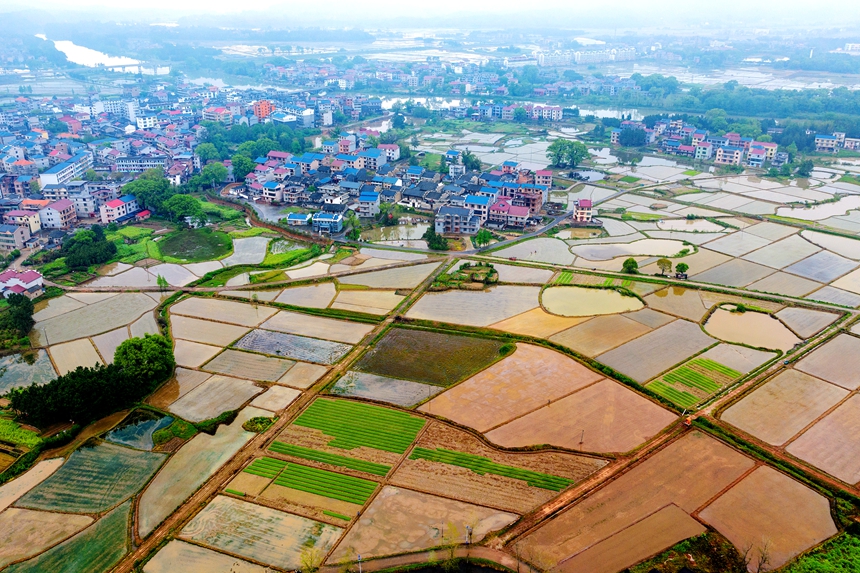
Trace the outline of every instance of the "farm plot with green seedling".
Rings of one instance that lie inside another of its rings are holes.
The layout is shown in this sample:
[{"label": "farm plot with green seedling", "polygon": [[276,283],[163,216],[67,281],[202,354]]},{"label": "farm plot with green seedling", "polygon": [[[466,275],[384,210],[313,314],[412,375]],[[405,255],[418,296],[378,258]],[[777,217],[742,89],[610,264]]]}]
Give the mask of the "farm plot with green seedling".
[{"label": "farm plot with green seedling", "polygon": [[418,489],[447,497],[523,514],[551,499],[568,486],[578,482],[607,464],[604,459],[560,452],[502,452],[488,445],[472,434],[440,422],[432,422],[419,440],[411,455],[401,463],[390,480],[395,485]]},{"label": "farm plot with green seedling", "polygon": [[274,480],[273,484],[358,505],[363,505],[373,493],[377,486],[375,482],[307,466],[289,463]]},{"label": "farm plot with green seedling", "polygon": [[572,283],[573,277],[573,273],[570,271],[562,271],[555,280],[553,284],[567,285]]},{"label": "farm plot with green seedling", "polygon": [[715,393],[728,384],[742,376],[742,373],[710,359],[696,358],[669,372],[646,387],[685,408],[691,407]]},{"label": "farm plot with green seedling", "polygon": [[358,459],[329,453],[317,450],[276,441],[268,448],[271,452],[300,459],[363,472],[379,476],[385,476],[392,467],[385,464],[380,464]]}]

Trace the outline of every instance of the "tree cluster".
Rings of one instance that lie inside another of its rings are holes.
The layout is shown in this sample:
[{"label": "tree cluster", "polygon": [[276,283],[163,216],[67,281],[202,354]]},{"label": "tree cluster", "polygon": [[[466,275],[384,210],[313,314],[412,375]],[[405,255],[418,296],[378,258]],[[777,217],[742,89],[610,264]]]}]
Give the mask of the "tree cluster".
[{"label": "tree cluster", "polygon": [[34,323],[33,317],[34,309],[34,305],[31,299],[22,294],[13,293],[6,299],[9,306],[8,310],[0,315],[0,330],[7,331],[13,331],[19,337],[26,337]]},{"label": "tree cluster", "polygon": [[427,241],[429,248],[433,250],[448,250],[449,247],[447,239],[440,234],[436,233],[432,225],[425,231],[422,238]]},{"label": "tree cluster", "polygon": [[14,389],[7,394],[12,408],[28,422],[41,428],[59,422],[71,421],[83,425],[129,406],[150,393],[172,373],[175,364],[171,342],[160,335],[147,335],[143,338],[132,338],[122,343],[116,350],[113,363],[106,366],[97,364],[90,368],[80,367],[43,385],[32,384],[28,387]]},{"label": "tree cluster", "polygon": [[547,155],[550,159],[553,165],[560,167],[567,167],[574,168],[589,156],[587,148],[583,142],[561,139],[557,139],[547,148]]},{"label": "tree cluster", "polygon": [[107,241],[102,227],[94,225],[89,229],[81,229],[65,240],[60,250],[61,255],[65,257],[66,267],[72,270],[78,270],[85,269],[92,265],[105,263],[116,256],[117,248],[113,242]]}]

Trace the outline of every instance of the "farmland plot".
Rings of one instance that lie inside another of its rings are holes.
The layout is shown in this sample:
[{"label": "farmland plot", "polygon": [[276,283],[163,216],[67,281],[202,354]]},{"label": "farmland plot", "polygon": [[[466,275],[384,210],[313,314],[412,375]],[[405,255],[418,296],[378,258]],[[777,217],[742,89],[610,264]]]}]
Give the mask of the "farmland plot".
[{"label": "farmland plot", "polygon": [[520,343],[513,354],[421,406],[418,410],[449,419],[484,432],[544,405],[551,400],[556,400],[603,378],[601,374],[595,372],[559,352],[536,346]]},{"label": "farmland plot", "polygon": [[87,516],[45,512],[14,508],[10,508],[0,514],[0,567],[4,567],[12,562],[30,557],[74,534],[81,530],[92,522],[92,518]]},{"label": "farmland plot", "polygon": [[252,380],[271,381],[276,381],[282,377],[294,363],[293,361],[235,350],[227,349],[204,366],[206,370],[232,376],[246,376]]},{"label": "farmland plot", "polygon": [[697,281],[721,285],[736,287],[741,287],[760,280],[774,272],[774,269],[746,261],[742,259],[733,259],[733,260],[695,275]]},{"label": "farmland plot", "polygon": [[252,407],[260,408],[274,412],[278,412],[285,409],[297,398],[301,395],[300,391],[285,387],[276,385],[270,387],[266,392],[256,397],[250,404]]},{"label": "farmland plot", "polygon": [[[574,504],[554,519],[549,520],[518,543],[520,553],[540,556],[541,567],[549,568],[624,530],[672,503],[687,513],[694,511],[754,466],[751,460],[718,441],[698,432],[692,432],[661,450],[613,481]],[[624,550],[634,564],[654,554],[653,545],[641,542]]]},{"label": "farmland plot", "polygon": [[275,314],[277,310],[273,308],[264,306],[210,298],[190,297],[172,306],[170,312],[176,314],[202,319],[229,323],[247,327],[255,327]]},{"label": "farmland plot", "polygon": [[220,347],[197,343],[179,339],[174,340],[174,355],[177,366],[189,368],[197,368],[208,361],[223,349]]},{"label": "farmland plot", "polygon": [[788,307],[775,314],[779,319],[802,338],[808,338],[816,334],[834,322],[840,317],[836,314],[797,307]]},{"label": "farmland plot", "polygon": [[803,238],[814,244],[838,255],[854,260],[860,260],[860,242],[856,239],[827,234],[808,230],[803,230],[800,234]]},{"label": "farmland plot", "polygon": [[21,498],[15,505],[26,508],[77,513],[96,513],[103,512],[137,492],[156,471],[167,457],[161,454],[135,450],[107,443],[101,443],[97,446],[80,448],[74,452],[60,469]]},{"label": "farmland plot", "polygon": [[860,433],[860,396],[854,395],[847,400],[813,426],[788,446],[787,451],[838,478],[847,483],[853,484],[860,481]]},{"label": "farmland plot", "polygon": [[324,283],[290,288],[285,289],[275,298],[275,302],[297,306],[311,308],[327,308],[338,292],[333,282]]},{"label": "farmland plot", "polygon": [[91,368],[98,364],[103,363],[93,345],[89,339],[80,339],[70,342],[54,345],[49,348],[49,352],[57,369],[58,375],[64,375],[74,370],[79,367],[86,367]]},{"label": "farmland plot", "polygon": [[529,284],[545,284],[553,277],[553,271],[546,269],[542,269],[530,267],[501,264],[494,264],[494,268],[498,273],[500,282],[520,283]]},{"label": "farmland plot", "polygon": [[77,573],[83,571],[90,573],[103,573],[111,569],[128,551],[128,533],[132,507],[132,502],[129,500],[111,511],[94,524],[64,542],[29,560],[9,567],[6,571],[10,573],[38,573],[42,572],[61,573]]},{"label": "farmland plot", "polygon": [[342,530],[338,528],[279,511],[223,496],[218,496],[180,532],[180,537],[285,569],[298,569],[302,567],[301,554],[303,549],[312,548],[324,555],[338,538]]},{"label": "farmland plot", "polygon": [[159,416],[147,410],[136,410],[132,416],[108,433],[105,437],[106,441],[142,450],[150,451],[154,448],[153,434],[160,429],[168,427],[175,420],[169,416]]},{"label": "farmland plot", "polygon": [[782,445],[822,414],[840,401],[848,394],[846,390],[795,370],[786,370],[752,392],[726,410],[720,417],[725,421],[773,445]]},{"label": "farmland plot", "polygon": [[551,341],[561,344],[590,357],[600,354],[652,331],[653,330],[643,324],[620,315],[609,315],[594,318],[581,324],[560,332],[550,337]]},{"label": "farmland plot", "polygon": [[[334,445],[330,445],[335,437],[327,434],[323,430],[292,424],[282,431],[270,447],[268,451],[295,457],[293,453],[284,453],[299,451],[295,449],[319,452],[327,456],[347,457],[383,466],[390,467],[399,461],[401,454],[397,452],[391,452],[378,449],[372,446],[363,445],[347,449]],[[305,456],[300,459],[311,459]]]},{"label": "farmland plot", "polygon": [[327,367],[319,365],[301,362],[297,362],[277,383],[283,385],[303,389],[308,388],[316,382],[328,371]]},{"label": "farmland plot", "polygon": [[61,467],[64,462],[64,458],[53,458],[41,461],[24,474],[5,484],[0,487],[0,513],[33,488],[46,479]]},{"label": "farmland plot", "polygon": [[860,368],[860,339],[847,334],[840,334],[802,359],[794,368],[817,377],[847,389],[853,390],[860,386],[860,380],[857,376],[858,368]]},{"label": "farmland plot", "polygon": [[356,370],[373,374],[443,386],[449,386],[479,371],[489,365],[500,357],[501,342],[493,340],[402,328],[391,328],[377,344],[364,355],[355,366]]},{"label": "farmland plot", "polygon": [[538,307],[539,287],[525,286],[496,286],[484,291],[451,290],[443,292],[430,292],[421,297],[416,304],[411,307],[405,316],[412,318],[474,326],[487,326]]},{"label": "farmland plot", "polygon": [[271,415],[266,411],[248,406],[242,410],[232,424],[218,427],[214,436],[203,433],[198,434],[175,453],[150,483],[140,498],[138,513],[138,530],[141,537],[145,537],[153,531],[157,525],[178,507],[219,468],[237,453],[241,447],[255,435],[242,429],[242,423],[253,417]]},{"label": "farmland plot", "polygon": [[833,303],[851,308],[855,308],[860,306],[860,297],[858,294],[830,286],[826,286],[806,296],[807,299]]},{"label": "farmland plot", "polygon": [[543,308],[536,308],[518,315],[490,325],[493,329],[542,338],[547,338],[552,335],[586,321],[591,317],[563,317],[547,313]]},{"label": "farmland plot", "polygon": [[346,373],[332,388],[330,392],[335,395],[358,397],[409,407],[428,399],[445,390],[441,386],[426,384],[356,371],[352,370]]},{"label": "farmland plot", "polygon": [[645,300],[649,307],[656,310],[697,322],[706,314],[707,309],[700,296],[698,291],[681,287],[668,287],[652,294],[646,297]]},{"label": "farmland plot", "polygon": [[498,257],[509,258],[516,258],[538,262],[543,262],[564,265],[571,265],[575,257],[570,251],[568,246],[564,241],[553,238],[540,237],[519,243],[495,252],[494,255]]},{"label": "farmland plot", "polygon": [[217,346],[226,346],[238,339],[248,332],[248,328],[222,323],[196,319],[179,315],[171,316],[170,324],[173,337],[186,340]]},{"label": "farmland plot", "polygon": [[739,549],[750,547],[751,563],[757,563],[761,549],[766,546],[769,554],[768,568],[778,568],[802,552],[837,533],[837,529],[832,519],[828,500],[800,483],[769,467],[759,467],[702,511],[699,516],[712,525]]},{"label": "farmland plot", "polygon": [[709,317],[704,326],[705,330],[711,335],[725,341],[749,345],[755,347],[787,351],[802,341],[773,315],[757,312],[731,312],[722,308],[717,308]]},{"label": "farmland plot", "polygon": [[16,354],[0,358],[0,395],[4,394],[13,389],[28,386],[34,383],[40,385],[50,381],[57,376],[47,352],[43,349],[34,350],[35,360],[31,365],[20,354]]},{"label": "farmland plot", "polygon": [[500,509],[517,513],[524,513],[554,497],[569,484],[579,481],[606,465],[604,460],[571,454],[553,453],[511,453],[495,450],[467,432],[436,422],[420,437],[412,455],[401,463],[391,481],[393,485],[416,488],[432,493],[473,503],[489,504]]},{"label": "farmland plot", "polygon": [[264,260],[270,239],[265,237],[252,237],[248,238],[233,239],[233,254],[221,261],[224,267],[242,264],[259,264]]},{"label": "farmland plot", "polygon": [[643,303],[636,297],[623,295],[617,291],[569,286],[571,287],[551,287],[544,290],[541,295],[542,306],[550,313],[567,317],[579,317],[611,314],[634,311],[643,308]]},{"label": "farmland plot", "polygon": [[194,370],[190,370],[182,367],[177,367],[174,373],[174,377],[160,388],[146,401],[150,404],[158,408],[164,409],[181,397],[201,384],[206,380],[211,377],[211,374]]},{"label": "farmland plot", "polygon": [[58,297],[39,302],[34,307],[33,319],[37,322],[41,322],[46,320],[86,306],[86,303],[74,297],[67,295]]},{"label": "farmland plot", "polygon": [[266,568],[225,554],[179,540],[171,540],[151,559],[147,562],[143,569],[144,573],[173,573],[180,571],[191,573],[199,572],[212,573],[267,573]]},{"label": "farmland plot", "polygon": [[640,323],[650,328],[655,329],[665,325],[675,320],[675,318],[666,314],[656,311],[646,307],[638,311],[624,314],[625,317]]},{"label": "farmland plot", "polygon": [[628,376],[641,383],[664,371],[675,364],[713,344],[714,340],[702,332],[698,325],[682,320],[677,320],[597,357],[599,361]]},{"label": "farmland plot", "polygon": [[822,286],[820,283],[790,274],[782,272],[777,272],[751,284],[746,288],[753,290],[769,293],[781,294],[798,297],[806,295]]},{"label": "farmland plot", "polygon": [[[236,348],[272,355],[276,355],[303,361],[324,364],[334,364],[346,355],[352,349],[351,345],[335,342],[274,331],[259,329],[254,329],[235,344]],[[274,378],[258,378],[265,380],[277,380],[286,372],[286,368],[280,373],[275,372],[268,374]]]},{"label": "farmland plot", "polygon": [[671,256],[681,251],[685,247],[682,241],[666,239],[644,239],[630,243],[586,244],[573,246],[570,250],[575,255],[591,261],[603,261],[619,257],[640,256]]},{"label": "farmland plot", "polygon": [[358,344],[374,327],[373,325],[332,319],[285,311],[282,311],[263,324],[262,328],[286,333],[317,338],[350,344]]},{"label": "farmland plot", "polygon": [[543,444],[549,444],[572,449],[595,452],[624,452],[632,449],[649,439],[676,419],[676,415],[614,381],[605,379],[494,429],[487,433],[487,439],[504,447],[521,447]]},{"label": "farmland plot", "polygon": [[129,325],[129,329],[132,337],[142,337],[146,334],[160,334],[161,332],[154,316],[154,312],[147,312],[137,320]]},{"label": "farmland plot", "polygon": [[757,236],[748,232],[737,232],[711,242],[708,245],[708,249],[734,257],[738,257],[766,246],[770,244],[771,240]]},{"label": "farmland plot", "polygon": [[805,240],[798,235],[792,235],[786,239],[776,242],[747,254],[743,258],[746,260],[759,264],[779,269],[786,267],[820,251],[821,249]]},{"label": "farmland plot", "polygon": [[710,359],[696,358],[667,373],[647,386],[651,390],[665,397],[680,406],[688,409],[718,391],[743,374]]},{"label": "farmland plot", "polygon": [[422,550],[444,544],[443,529],[447,538],[462,543],[466,538],[466,525],[472,526],[472,542],[479,542],[488,533],[505,527],[517,519],[517,515],[396,487],[386,486],[363,513],[360,519],[339,544],[329,560],[332,564],[356,554],[369,558],[392,554]]},{"label": "farmland plot", "polygon": [[122,343],[129,338],[128,327],[121,327],[121,328],[96,336],[92,337],[92,341],[101,356],[103,362],[109,364],[113,362],[113,358],[116,350]]},{"label": "farmland plot", "polygon": [[113,330],[133,322],[143,314],[155,308],[156,304],[153,299],[141,293],[122,293],[115,296],[39,322],[34,326],[36,343],[43,345],[56,344]]},{"label": "farmland plot", "polygon": [[[816,281],[823,283],[828,283],[853,270],[859,266],[857,262],[849,260],[827,251],[822,251],[784,269],[787,272],[794,274]],[[841,285],[835,284],[834,286],[838,287]]]},{"label": "farmland plot", "polygon": [[413,289],[424,281],[439,265],[438,261],[432,263],[415,265],[383,270],[338,277],[338,282],[351,285],[361,285],[373,288],[398,289]]},{"label": "farmland plot", "polygon": [[360,290],[346,290],[340,292],[334,302],[332,303],[331,308],[378,315],[386,314],[392,310],[405,299],[405,296],[399,295],[392,291]]},{"label": "farmland plot", "polygon": [[193,422],[199,422],[216,417],[223,412],[239,409],[246,402],[261,392],[262,388],[255,385],[252,381],[219,375],[215,375],[172,404],[169,408],[171,412],[184,419]]}]

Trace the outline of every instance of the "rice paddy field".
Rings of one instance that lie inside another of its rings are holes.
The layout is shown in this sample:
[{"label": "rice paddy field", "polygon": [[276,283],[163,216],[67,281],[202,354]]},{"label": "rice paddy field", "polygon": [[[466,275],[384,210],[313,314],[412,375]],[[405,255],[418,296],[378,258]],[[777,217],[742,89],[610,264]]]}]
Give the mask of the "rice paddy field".
[{"label": "rice paddy field", "polygon": [[26,509],[10,508],[0,513],[0,567],[4,567],[14,562],[29,558],[66,539],[88,526],[94,520],[88,516],[38,511]]},{"label": "rice paddy field", "polygon": [[[334,364],[346,355],[352,349],[351,345],[325,340],[261,329],[254,329],[237,342],[235,347],[240,349],[314,363],[325,364]],[[285,370],[270,380],[278,380],[285,372]],[[231,354],[230,360],[236,360],[236,356]],[[271,378],[261,378],[267,381]]]},{"label": "rice paddy field", "polygon": [[46,479],[60,468],[65,460],[62,458],[53,458],[41,461],[28,471],[14,480],[8,482],[0,487],[0,512],[6,509],[22,496]]},{"label": "rice paddy field", "polygon": [[293,361],[236,350],[227,349],[202,367],[206,370],[230,376],[245,376],[253,380],[268,381],[274,382],[282,377],[294,363]]},{"label": "rice paddy field", "polygon": [[38,349],[31,354],[32,364],[21,354],[16,354],[0,358],[0,394],[4,394],[15,388],[24,387],[34,383],[43,384],[56,377],[56,373],[47,352],[43,349]]},{"label": "rice paddy field", "polygon": [[592,316],[636,311],[643,308],[644,304],[637,298],[632,296],[626,296],[614,290],[587,288],[572,286],[570,287],[550,287],[543,291],[541,297],[542,306],[550,313],[566,317],[575,317]]},{"label": "rice paddy field", "polygon": [[358,397],[397,405],[405,407],[411,407],[418,403],[429,399],[444,390],[444,387],[388,377],[353,370],[348,372],[330,389],[330,393],[337,396]]},{"label": "rice paddy field", "polygon": [[443,292],[431,292],[424,295],[407,312],[406,317],[449,323],[476,326],[486,326],[515,316],[539,306],[538,299],[540,288],[531,286],[509,286],[494,286],[485,291],[450,290]]},{"label": "rice paddy field", "polygon": [[171,314],[177,314],[202,319],[248,327],[255,327],[275,314],[278,310],[261,305],[255,305],[211,298],[189,297],[177,303],[171,307]]},{"label": "rice paddy field", "polygon": [[326,318],[285,311],[281,311],[263,324],[261,328],[269,330],[339,342],[346,344],[357,344],[373,329],[373,325]]},{"label": "rice paddy field", "polygon": [[400,328],[392,328],[355,364],[354,369],[366,373],[446,387],[456,383],[488,366],[501,357],[502,342],[470,336],[452,335],[428,331]]},{"label": "rice paddy field", "polygon": [[186,420],[193,422],[199,422],[216,417],[223,412],[239,409],[243,405],[264,390],[248,380],[219,375],[214,375],[169,406],[169,411]]},{"label": "rice paddy field", "polygon": [[170,573],[178,570],[182,571],[206,573],[266,573],[266,568],[232,556],[179,540],[173,540],[168,543],[151,559],[146,563],[143,569],[144,573]]},{"label": "rice paddy field", "polygon": [[128,325],[155,308],[157,301],[143,293],[122,293],[85,305],[76,300],[80,307],[71,308],[66,312],[41,320],[37,319],[32,336],[35,342],[40,345],[57,344],[114,330]]}]

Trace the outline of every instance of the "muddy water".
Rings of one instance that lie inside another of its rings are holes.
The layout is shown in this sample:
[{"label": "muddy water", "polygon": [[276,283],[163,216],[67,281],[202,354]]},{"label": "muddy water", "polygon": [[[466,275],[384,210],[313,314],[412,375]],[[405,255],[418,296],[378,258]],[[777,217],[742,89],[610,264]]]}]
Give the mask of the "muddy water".
[{"label": "muddy water", "polygon": [[851,196],[843,198],[836,202],[818,205],[808,208],[803,208],[793,209],[789,207],[782,207],[777,210],[777,215],[812,221],[819,221],[834,216],[845,215],[847,211],[854,209],[860,208],[860,196]]},{"label": "muddy water", "polygon": [[723,309],[717,309],[709,318],[704,326],[706,331],[714,337],[730,342],[741,343],[757,347],[787,351],[800,341],[783,323],[767,314],[756,312],[733,313]]},{"label": "muddy water", "polygon": [[361,235],[362,240],[375,242],[378,241],[393,241],[416,240],[421,239],[426,230],[429,228],[429,224],[418,224],[414,225],[400,225],[376,228],[365,232]]},{"label": "muddy water", "polygon": [[662,230],[682,231],[691,232],[720,232],[725,229],[721,226],[708,220],[700,219],[691,220],[685,219],[672,219],[668,220],[662,220],[657,223],[658,228]]},{"label": "muddy water", "polygon": [[604,315],[639,310],[644,306],[639,299],[622,295],[614,290],[577,287],[552,287],[545,290],[542,295],[542,304],[547,311],[553,314],[570,317]]}]

